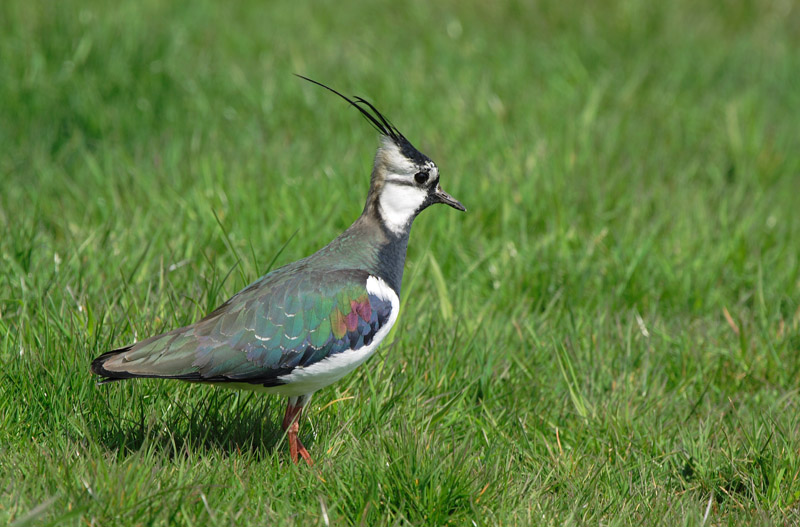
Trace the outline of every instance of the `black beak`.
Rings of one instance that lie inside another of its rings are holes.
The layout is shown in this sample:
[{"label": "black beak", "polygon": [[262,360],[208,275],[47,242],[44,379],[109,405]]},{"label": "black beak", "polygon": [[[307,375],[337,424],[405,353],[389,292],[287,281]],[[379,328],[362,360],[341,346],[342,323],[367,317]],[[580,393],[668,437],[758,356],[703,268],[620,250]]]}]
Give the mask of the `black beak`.
[{"label": "black beak", "polygon": [[446,204],[458,210],[462,211],[466,211],[466,208],[457,200],[443,190],[438,183],[432,196],[434,203],[441,203]]}]

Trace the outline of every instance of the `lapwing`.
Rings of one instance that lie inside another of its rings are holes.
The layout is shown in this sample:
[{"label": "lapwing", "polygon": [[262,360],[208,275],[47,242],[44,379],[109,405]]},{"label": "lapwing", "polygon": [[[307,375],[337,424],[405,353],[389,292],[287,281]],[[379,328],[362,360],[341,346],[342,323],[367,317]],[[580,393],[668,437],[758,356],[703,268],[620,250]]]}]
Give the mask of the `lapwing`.
[{"label": "lapwing", "polygon": [[399,130],[368,101],[357,96],[352,99],[321,83],[301,77],[336,94],[358,110],[381,135],[363,213],[342,234],[314,254],[273,271],[253,282],[200,321],[100,355],[91,363],[91,371],[105,378],[100,383],[135,378],[172,379],[282,395],[289,399],[282,423],[295,464],[300,456],[310,465],[314,462],[298,437],[300,415],[314,393],[347,375],[372,355],[397,321],[404,265],[412,222],[421,211],[438,202],[465,212],[465,207],[441,188],[438,166],[414,147]]}]

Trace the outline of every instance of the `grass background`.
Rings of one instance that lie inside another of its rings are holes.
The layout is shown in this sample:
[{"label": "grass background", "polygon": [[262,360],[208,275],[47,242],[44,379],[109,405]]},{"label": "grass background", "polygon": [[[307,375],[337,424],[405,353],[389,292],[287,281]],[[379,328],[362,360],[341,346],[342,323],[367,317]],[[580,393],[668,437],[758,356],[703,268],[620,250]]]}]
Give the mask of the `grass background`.
[{"label": "grass background", "polygon": [[[0,523],[16,525],[649,525],[787,525],[800,523],[800,213],[800,8],[792,1],[660,2],[629,0],[598,2],[336,2],[90,1],[29,2],[0,2]],[[374,101],[417,146],[440,164],[443,186],[469,208],[467,215],[438,206],[415,222],[406,268],[403,312],[390,344],[358,372],[315,396],[301,435],[318,463],[313,470],[291,465],[279,426],[283,400],[155,380],[98,387],[87,371],[91,358],[106,350],[195,320],[268,268],[308,255],[344,229],[361,210],[377,138],[356,112],[331,95],[290,75],[296,71]]]}]

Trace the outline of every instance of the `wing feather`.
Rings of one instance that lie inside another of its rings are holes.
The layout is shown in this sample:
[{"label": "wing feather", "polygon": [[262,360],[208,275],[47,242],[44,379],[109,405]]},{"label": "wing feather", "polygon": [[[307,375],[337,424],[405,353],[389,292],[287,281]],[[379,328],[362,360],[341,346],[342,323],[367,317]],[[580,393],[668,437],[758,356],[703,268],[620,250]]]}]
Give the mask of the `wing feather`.
[{"label": "wing feather", "polygon": [[101,355],[92,363],[92,370],[110,380],[135,377],[175,378],[203,382],[245,382],[270,386],[281,384],[280,378],[299,366],[306,367],[333,355],[369,345],[377,332],[389,319],[392,307],[389,301],[368,292],[366,286],[369,275],[366,271],[341,270],[314,274],[302,273],[298,276],[268,275],[245,289],[198,323]]}]

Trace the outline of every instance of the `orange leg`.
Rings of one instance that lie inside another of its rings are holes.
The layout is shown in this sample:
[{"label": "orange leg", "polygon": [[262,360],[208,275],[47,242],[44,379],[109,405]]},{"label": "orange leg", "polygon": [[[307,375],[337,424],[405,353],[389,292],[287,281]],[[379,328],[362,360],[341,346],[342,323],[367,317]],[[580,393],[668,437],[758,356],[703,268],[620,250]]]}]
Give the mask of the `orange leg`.
[{"label": "orange leg", "polygon": [[299,422],[304,405],[310,400],[310,395],[308,396],[294,397],[290,397],[283,420],[282,425],[283,430],[286,431],[289,444],[291,458],[294,463],[298,463],[298,453],[310,467],[314,464],[308,452],[301,442],[298,436],[299,426]]}]

